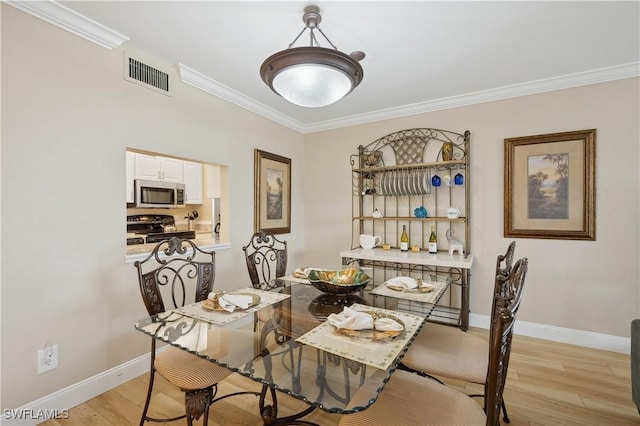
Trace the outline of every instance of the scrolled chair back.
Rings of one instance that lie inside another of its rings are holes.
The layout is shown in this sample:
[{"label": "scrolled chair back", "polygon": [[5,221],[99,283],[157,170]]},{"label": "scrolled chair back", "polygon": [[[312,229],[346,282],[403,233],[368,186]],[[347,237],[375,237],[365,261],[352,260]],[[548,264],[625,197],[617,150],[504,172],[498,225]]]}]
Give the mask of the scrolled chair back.
[{"label": "scrolled chair back", "polygon": [[242,248],[244,252],[248,271],[253,287],[258,289],[269,290],[279,286],[275,280],[285,275],[287,266],[287,242],[279,239],[267,231],[262,230],[253,234],[249,243]]},{"label": "scrolled chair back", "polygon": [[492,317],[488,371],[485,383],[485,411],[487,415],[487,425],[496,426],[500,424],[499,420],[511,349],[516,315],[520,305],[526,275],[528,268],[528,258],[522,258],[515,263],[503,288],[503,294],[495,295],[494,313]]},{"label": "scrolled chair back", "polygon": [[172,309],[184,306],[189,301],[198,302],[206,299],[213,286],[215,278],[215,252],[205,252],[190,240],[174,237],[159,242],[144,260],[133,262],[137,270],[140,289],[142,297],[149,315],[154,315],[164,312],[168,309]]},{"label": "scrolled chair back", "polygon": [[511,270],[515,250],[516,242],[512,241],[509,245],[507,250],[504,255],[498,255],[496,263],[496,269],[495,271],[496,283],[498,280],[503,281],[507,279]]}]

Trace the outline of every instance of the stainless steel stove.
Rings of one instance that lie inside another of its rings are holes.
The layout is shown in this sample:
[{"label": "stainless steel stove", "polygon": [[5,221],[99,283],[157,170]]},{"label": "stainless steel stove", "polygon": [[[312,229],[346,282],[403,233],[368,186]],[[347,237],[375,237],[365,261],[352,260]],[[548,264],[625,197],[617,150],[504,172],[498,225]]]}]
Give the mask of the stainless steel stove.
[{"label": "stainless steel stove", "polygon": [[177,231],[174,217],[170,215],[131,215],[127,217],[127,245],[132,245],[158,242],[175,236],[180,238],[195,239],[195,231]]}]

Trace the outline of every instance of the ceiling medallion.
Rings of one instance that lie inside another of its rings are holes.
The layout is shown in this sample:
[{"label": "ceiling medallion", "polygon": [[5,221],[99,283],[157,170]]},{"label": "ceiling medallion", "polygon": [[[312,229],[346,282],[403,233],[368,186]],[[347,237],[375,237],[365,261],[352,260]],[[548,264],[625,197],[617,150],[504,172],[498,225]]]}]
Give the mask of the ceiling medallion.
[{"label": "ceiling medallion", "polygon": [[[312,108],[330,105],[348,94],[359,85],[363,78],[363,69],[359,62],[365,57],[364,52],[358,51],[353,52],[349,55],[338,50],[319,27],[321,21],[320,10],[317,6],[311,5],[304,8],[303,21],[305,26],[287,49],[273,54],[263,62],[260,71],[263,81],[277,94],[296,105]],[[293,45],[308,28],[310,36],[310,46],[292,48]],[[321,48],[315,36],[316,29],[333,48]]]}]

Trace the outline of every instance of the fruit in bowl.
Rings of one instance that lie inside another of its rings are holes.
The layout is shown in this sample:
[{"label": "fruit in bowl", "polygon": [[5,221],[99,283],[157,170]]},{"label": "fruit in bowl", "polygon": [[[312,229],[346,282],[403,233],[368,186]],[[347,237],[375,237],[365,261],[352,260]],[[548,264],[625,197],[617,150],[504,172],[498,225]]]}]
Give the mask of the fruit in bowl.
[{"label": "fruit in bowl", "polygon": [[350,267],[340,270],[322,270],[312,269],[308,274],[309,282],[316,288],[326,293],[342,295],[353,293],[363,288],[368,284],[370,277],[359,269]]}]

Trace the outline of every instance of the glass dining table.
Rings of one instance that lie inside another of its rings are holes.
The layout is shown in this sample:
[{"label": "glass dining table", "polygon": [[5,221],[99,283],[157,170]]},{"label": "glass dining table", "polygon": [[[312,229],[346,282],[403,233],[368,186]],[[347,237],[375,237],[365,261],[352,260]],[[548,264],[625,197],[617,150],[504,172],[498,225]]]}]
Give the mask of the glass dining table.
[{"label": "glass dining table", "polygon": [[[334,295],[324,293],[303,281],[284,276],[274,290],[264,291],[248,287],[231,293],[252,295],[255,304],[243,310],[226,311],[200,302],[142,319],[135,324],[136,329],[156,339],[225,367],[263,385],[257,405],[264,424],[311,424],[300,419],[318,408],[328,412],[346,414],[364,410],[374,402],[425,321],[449,285],[449,280],[434,282],[435,286],[419,315],[395,309],[394,298],[399,299],[414,295],[401,292],[384,293],[384,284],[349,295]],[[373,319],[388,318],[402,325],[402,332],[336,329],[327,319],[331,314],[341,314],[346,306],[353,310],[371,315]],[[278,395],[279,391],[307,403],[308,407],[293,416],[278,417]],[[381,291],[384,304],[380,304]]]}]

